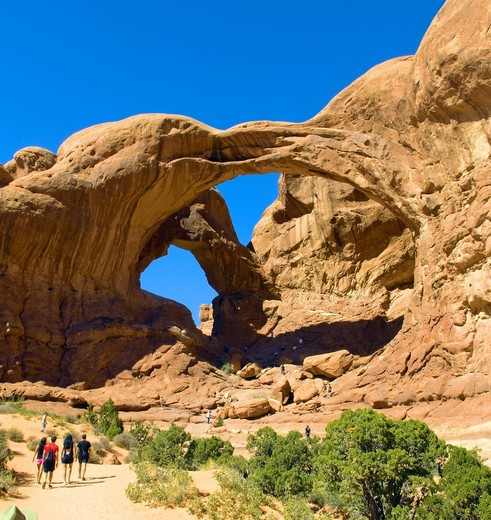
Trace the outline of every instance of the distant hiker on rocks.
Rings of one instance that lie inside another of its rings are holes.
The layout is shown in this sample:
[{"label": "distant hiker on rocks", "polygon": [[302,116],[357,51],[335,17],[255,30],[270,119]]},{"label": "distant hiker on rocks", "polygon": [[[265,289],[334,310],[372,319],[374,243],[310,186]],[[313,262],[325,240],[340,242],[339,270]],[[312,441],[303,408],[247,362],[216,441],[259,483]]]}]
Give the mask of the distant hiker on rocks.
[{"label": "distant hiker on rocks", "polygon": [[36,479],[36,484],[41,484],[41,478],[43,467],[43,460],[44,448],[47,441],[47,437],[42,437],[37,447],[34,452],[33,459],[36,463],[37,468]]},{"label": "distant hiker on rocks", "polygon": [[63,447],[61,457],[61,461],[64,466],[64,485],[71,484],[71,478],[72,468],[74,460],[74,447],[73,438],[71,434],[67,434],[65,438],[63,443]]},{"label": "distant hiker on rocks", "polygon": [[276,351],[274,355],[273,362],[273,366],[276,367],[279,354],[277,351]]},{"label": "distant hiker on rocks", "polygon": [[82,439],[77,445],[77,450],[76,455],[79,463],[78,478],[84,481],[87,479],[85,477],[87,464],[89,460],[90,455],[91,443],[86,440],[86,434],[82,434]]},{"label": "distant hiker on rocks", "polygon": [[307,440],[310,439],[311,430],[308,424],[305,429],[305,435]]},{"label": "distant hiker on rocks", "polygon": [[49,413],[45,412],[42,417],[41,422],[41,432],[44,432],[46,428],[47,424],[47,418],[48,414]]},{"label": "distant hiker on rocks", "polygon": [[207,420],[207,424],[210,424],[211,420],[212,414],[210,410],[209,409],[206,415]]},{"label": "distant hiker on rocks", "polygon": [[42,486],[43,490],[46,486],[47,481],[49,488],[52,488],[52,483],[53,473],[54,469],[58,466],[59,458],[59,449],[56,443],[57,437],[52,435],[50,443],[45,445],[43,453],[43,460],[44,480]]},{"label": "distant hiker on rocks", "polygon": [[285,375],[286,371],[284,364],[282,364],[281,367],[281,374],[284,375]]}]

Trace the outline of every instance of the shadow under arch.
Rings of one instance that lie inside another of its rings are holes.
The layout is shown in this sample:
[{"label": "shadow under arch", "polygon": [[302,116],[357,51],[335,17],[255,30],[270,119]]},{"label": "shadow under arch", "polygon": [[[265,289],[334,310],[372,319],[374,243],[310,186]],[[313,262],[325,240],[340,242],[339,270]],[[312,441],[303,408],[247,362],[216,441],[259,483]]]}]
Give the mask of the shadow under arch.
[{"label": "shadow under arch", "polygon": [[[281,298],[281,291],[271,279],[253,247],[244,247],[238,240],[226,205],[217,192],[212,188],[201,193],[191,203],[163,220],[150,237],[140,252],[137,271],[140,271],[154,259],[165,254],[170,244],[189,250],[196,258],[205,272],[210,285],[217,291],[218,296],[214,301],[215,327],[213,332],[214,342],[231,343],[231,334],[240,337],[240,342],[251,343],[256,341],[259,331],[267,322],[262,303],[266,300]],[[280,164],[285,165],[285,178],[305,179],[313,178],[326,183],[347,183],[353,187],[347,197],[354,206],[373,200],[379,204],[381,199],[369,190],[364,190],[349,179],[328,171],[324,176],[303,166],[293,159],[286,160],[281,154],[262,164],[243,158],[249,148],[245,146],[240,149],[241,161],[231,161],[230,136],[223,132],[227,151],[219,152],[220,138],[216,138],[214,151],[207,160],[191,158],[177,160],[176,164],[172,163],[172,168],[183,168],[179,173],[180,184],[192,170],[197,177],[202,174],[211,175],[217,184],[238,174],[267,173]],[[297,218],[313,210],[313,204],[292,203],[293,197],[287,195],[288,199],[275,217],[280,224],[288,220],[290,212]],[[412,275],[414,271],[414,257],[407,261],[412,265],[411,279],[399,280],[398,284],[412,285]],[[408,228],[399,219],[395,218],[398,233]],[[338,247],[343,247],[343,239],[338,235],[334,237]],[[278,140],[278,135],[266,133],[267,139]],[[246,167],[254,166],[254,171],[241,170]],[[221,171],[220,177],[213,174],[214,170]],[[242,311],[236,314],[240,304]],[[243,312],[245,300],[247,311]],[[257,151],[249,144],[252,150]]]}]

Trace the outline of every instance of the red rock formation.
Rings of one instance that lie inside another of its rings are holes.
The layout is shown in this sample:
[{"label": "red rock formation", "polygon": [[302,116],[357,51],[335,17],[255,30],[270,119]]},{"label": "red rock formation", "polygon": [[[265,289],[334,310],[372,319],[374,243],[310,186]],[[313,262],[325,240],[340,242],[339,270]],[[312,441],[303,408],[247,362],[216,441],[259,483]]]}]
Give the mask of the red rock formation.
[{"label": "red rock formation", "polygon": [[[90,128],[67,139],[56,156],[40,149],[21,150],[0,172],[0,254],[1,322],[6,324],[0,338],[0,374],[3,381],[42,380],[52,384],[90,388],[116,380],[144,387],[147,374],[177,380],[204,359],[222,359],[221,347],[230,341],[235,349],[245,342],[244,361],[271,361],[277,349],[299,363],[306,356],[345,348],[360,361],[335,382],[338,402],[364,402],[379,407],[482,395],[490,391],[491,283],[491,190],[489,128],[491,100],[491,50],[489,30],[490,3],[483,0],[448,0],[428,31],[416,55],[392,60],[372,69],[337,96],[320,114],[303,124],[255,122],[221,132],[182,116],[146,115]],[[214,304],[214,336],[211,344],[194,326],[189,311],[174,302],[153,296],[139,289],[139,274],[152,259],[165,253],[170,242],[191,249],[220,293]],[[280,171],[289,176],[279,200],[256,229],[253,252],[239,245],[224,209],[208,189],[237,175]],[[201,368],[197,377],[211,377],[221,389],[221,376]],[[185,356],[185,371],[173,369],[176,354]],[[186,392],[189,407],[194,390],[180,384],[178,393]],[[327,187],[329,180],[348,184],[349,188]],[[389,320],[404,314],[404,325]],[[211,387],[203,400],[214,400]],[[160,356],[171,357],[159,367]],[[275,338],[265,337],[274,328]]]}]

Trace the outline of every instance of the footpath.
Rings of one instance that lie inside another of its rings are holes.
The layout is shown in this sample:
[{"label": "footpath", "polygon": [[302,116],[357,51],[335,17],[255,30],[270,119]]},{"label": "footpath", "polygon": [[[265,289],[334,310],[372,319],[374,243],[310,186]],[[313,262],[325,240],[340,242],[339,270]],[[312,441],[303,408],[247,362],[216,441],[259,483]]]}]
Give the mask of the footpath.
[{"label": "footpath", "polygon": [[[9,442],[9,446],[14,452],[14,458],[9,464],[9,468],[15,469],[21,480],[16,495],[0,498],[0,512],[15,504],[20,510],[27,508],[36,512],[39,520],[123,520],[127,519],[138,520],[153,520],[157,517],[169,520],[192,520],[196,518],[183,509],[154,509],[141,504],[132,503],[125,494],[125,490],[129,483],[135,480],[135,475],[127,464],[116,465],[96,464],[87,464],[86,481],[78,481],[78,464],[74,463],[72,474],[72,484],[63,486],[63,467],[60,463],[53,476],[53,487],[44,489],[35,483],[36,466],[32,461],[33,453],[28,450],[25,442]],[[0,416],[0,428],[18,427],[27,439],[30,434],[40,438],[39,427],[37,423],[15,415],[10,416],[4,414]],[[206,472],[197,472],[192,476],[200,489],[213,479]],[[62,439],[58,439],[57,444],[61,444]]]}]

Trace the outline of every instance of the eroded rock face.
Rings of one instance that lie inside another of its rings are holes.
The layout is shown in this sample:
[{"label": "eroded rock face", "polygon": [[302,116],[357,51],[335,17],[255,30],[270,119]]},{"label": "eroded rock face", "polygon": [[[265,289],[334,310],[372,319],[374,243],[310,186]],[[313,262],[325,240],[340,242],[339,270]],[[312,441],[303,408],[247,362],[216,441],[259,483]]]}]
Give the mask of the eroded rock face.
[{"label": "eroded rock face", "polygon": [[[300,364],[306,356],[346,349],[360,361],[335,381],[338,402],[364,402],[380,408],[428,400],[473,397],[490,391],[491,359],[488,345],[491,334],[491,179],[490,170],[491,44],[488,29],[490,3],[483,0],[448,0],[428,31],[416,55],[389,61],[372,69],[337,96],[314,118],[302,124],[253,122],[221,132],[182,116],[146,115],[85,129],[63,143],[56,155],[34,148],[22,150],[0,172],[0,323],[6,324],[0,336],[0,377],[5,381],[29,380],[79,388],[101,387],[109,381],[145,386],[145,379],[160,372],[171,395],[183,394],[189,406],[196,387],[181,382],[194,372],[196,377],[213,378],[218,389],[226,384],[199,363],[222,361],[225,343],[236,366],[254,360],[267,367],[280,357]],[[219,295],[213,305],[213,334],[211,340],[194,327],[189,311],[177,303],[140,291],[139,273],[173,243],[194,252]],[[211,188],[240,174],[283,171],[279,198],[256,228],[251,250],[239,244],[224,205]],[[305,384],[303,396],[323,392],[315,381]],[[211,387],[205,398],[208,408],[217,394]],[[235,414],[251,417],[250,410]]]}]

